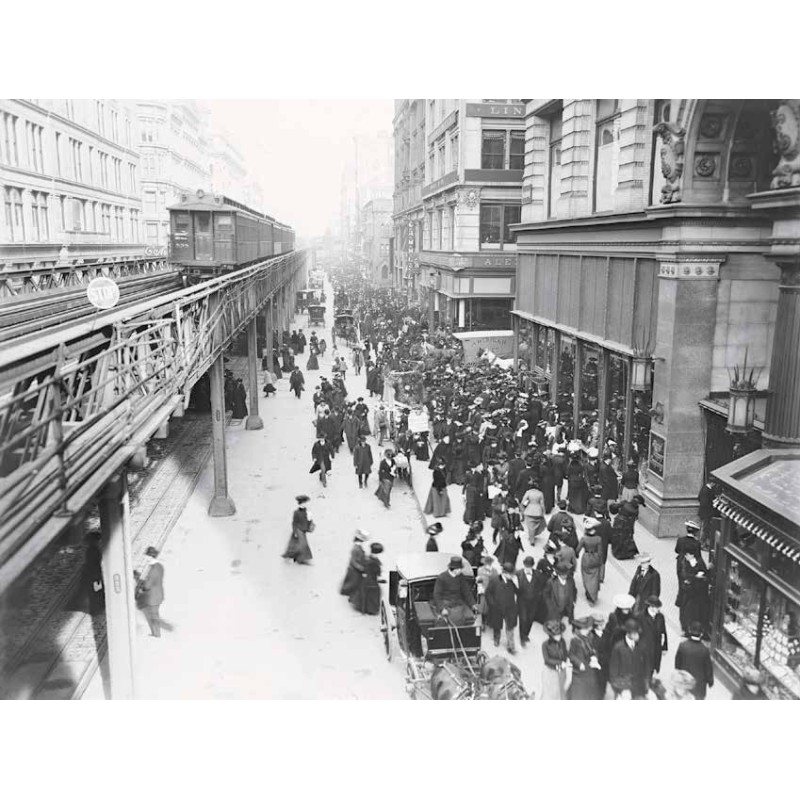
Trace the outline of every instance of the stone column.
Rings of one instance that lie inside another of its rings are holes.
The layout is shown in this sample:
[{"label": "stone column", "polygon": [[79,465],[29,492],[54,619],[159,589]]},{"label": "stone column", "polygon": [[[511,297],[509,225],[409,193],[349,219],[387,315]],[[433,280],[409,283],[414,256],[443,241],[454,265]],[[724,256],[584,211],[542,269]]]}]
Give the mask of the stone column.
[{"label": "stone column", "polygon": [[466,307],[466,299],[458,299],[458,326],[461,330],[465,327]]},{"label": "stone column", "polygon": [[762,437],[765,448],[800,448],[800,259],[788,262],[778,262],[781,271],[778,306],[772,350],[769,383],[769,395],[766,412],[765,427]]},{"label": "stone column", "polygon": [[646,488],[642,491],[647,503],[640,513],[640,521],[658,537],[674,537],[682,533],[684,521],[696,513],[698,493],[703,481],[704,457],[702,415],[698,404],[710,391],[719,270],[723,257],[703,258],[675,256],[660,263],[658,319],[656,340],[653,406],[660,402],[665,410],[662,424],[653,419],[651,430],[651,450],[654,436],[664,438],[663,476],[648,468]]},{"label": "stone column", "polygon": [[135,691],[134,676],[135,616],[133,564],[130,540],[128,491],[126,475],[124,471],[110,480],[102,489],[99,505],[102,539],[102,571],[106,610],[106,622],[109,666],[112,700],[134,699]]},{"label": "stone column", "polygon": [[248,339],[247,343],[248,357],[249,391],[249,412],[245,425],[245,430],[260,430],[264,428],[263,421],[259,416],[258,405],[258,364],[257,341],[257,318],[255,315],[248,325]]},{"label": "stone column", "polygon": [[228,494],[226,452],[225,445],[225,431],[226,419],[224,401],[224,373],[223,354],[219,353],[210,370],[211,409],[212,417],[214,477],[214,495],[209,506],[209,516],[216,517],[233,515],[236,511],[235,505]]}]

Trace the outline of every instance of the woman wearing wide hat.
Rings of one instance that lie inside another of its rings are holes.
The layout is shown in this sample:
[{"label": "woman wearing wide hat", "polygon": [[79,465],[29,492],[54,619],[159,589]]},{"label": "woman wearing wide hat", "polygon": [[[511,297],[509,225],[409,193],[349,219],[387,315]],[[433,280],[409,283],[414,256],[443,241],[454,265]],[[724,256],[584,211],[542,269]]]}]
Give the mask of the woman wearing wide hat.
[{"label": "woman wearing wide hat", "polygon": [[282,557],[286,559],[291,559],[296,563],[308,565],[313,557],[307,538],[307,533],[314,530],[314,522],[309,519],[306,506],[310,498],[306,495],[300,495],[295,498],[299,506],[294,512],[292,522],[292,532],[285,552]]},{"label": "woman wearing wide hat", "polygon": [[437,518],[443,517],[449,515],[451,508],[447,487],[446,477],[443,462],[439,461],[433,468],[433,478],[432,485],[423,510],[425,514],[432,515]]},{"label": "woman wearing wide hat", "polygon": [[354,608],[364,614],[377,615],[379,612],[381,595],[379,581],[382,569],[382,563],[378,557],[383,551],[383,545],[377,542],[370,545],[370,553],[367,557],[362,575],[362,579],[357,591],[352,594],[349,601]]},{"label": "woman wearing wide hat", "polygon": [[595,621],[590,617],[585,617],[574,621],[573,626],[574,635],[570,643],[568,654],[572,669],[572,679],[567,695],[569,700],[595,700],[600,699],[600,672],[601,668],[593,639],[590,635]]},{"label": "woman wearing wide hat", "polygon": [[360,586],[362,579],[362,575],[366,566],[367,555],[364,549],[364,544],[369,537],[365,531],[357,530],[355,534],[349,562],[345,577],[340,590],[340,594],[350,597],[357,591]]},{"label": "woman wearing wide hat", "polygon": [[540,699],[545,700],[565,700],[568,659],[567,647],[563,639],[564,624],[557,620],[552,620],[543,625],[548,638],[542,645],[544,664],[542,675],[542,685]]}]

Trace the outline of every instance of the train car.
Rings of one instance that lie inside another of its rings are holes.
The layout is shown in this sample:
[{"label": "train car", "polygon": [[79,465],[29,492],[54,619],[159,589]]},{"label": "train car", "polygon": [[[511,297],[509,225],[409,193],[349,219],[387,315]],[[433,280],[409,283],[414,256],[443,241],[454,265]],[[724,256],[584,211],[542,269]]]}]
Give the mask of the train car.
[{"label": "train car", "polygon": [[294,247],[294,229],[270,217],[222,195],[211,195],[199,189],[194,196],[184,195],[180,203],[169,207],[170,221],[170,262],[179,268],[187,279],[192,282],[228,272],[292,251]]}]

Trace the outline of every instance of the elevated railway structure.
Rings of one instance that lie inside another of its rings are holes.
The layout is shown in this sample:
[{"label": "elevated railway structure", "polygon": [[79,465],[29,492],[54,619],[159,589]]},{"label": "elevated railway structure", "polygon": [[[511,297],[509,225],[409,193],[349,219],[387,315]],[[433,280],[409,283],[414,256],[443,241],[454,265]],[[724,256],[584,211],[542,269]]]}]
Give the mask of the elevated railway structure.
[{"label": "elevated railway structure", "polygon": [[182,415],[194,384],[210,369],[214,472],[214,494],[208,510],[212,517],[236,513],[227,489],[223,352],[243,330],[247,330],[250,413],[245,425],[249,430],[262,427],[258,409],[256,317],[266,315],[267,353],[272,351],[272,330],[283,330],[291,317],[297,289],[305,284],[306,251],[298,251],[194,285],[119,308],[97,312],[39,332],[11,333],[0,349],[0,592],[5,591],[93,500],[99,503],[102,538],[102,567],[105,592],[109,665],[113,697],[132,697],[135,607],[127,496],[126,466],[173,414]]}]

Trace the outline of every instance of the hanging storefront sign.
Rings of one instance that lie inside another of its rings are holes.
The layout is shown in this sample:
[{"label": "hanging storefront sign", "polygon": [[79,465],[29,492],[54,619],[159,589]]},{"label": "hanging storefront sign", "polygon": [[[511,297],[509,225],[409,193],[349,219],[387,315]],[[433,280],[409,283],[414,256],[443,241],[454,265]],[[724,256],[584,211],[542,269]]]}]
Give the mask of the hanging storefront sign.
[{"label": "hanging storefront sign", "polygon": [[662,436],[652,431],[650,433],[649,460],[648,467],[650,471],[663,479],[664,474],[664,466],[666,450],[666,439]]}]

